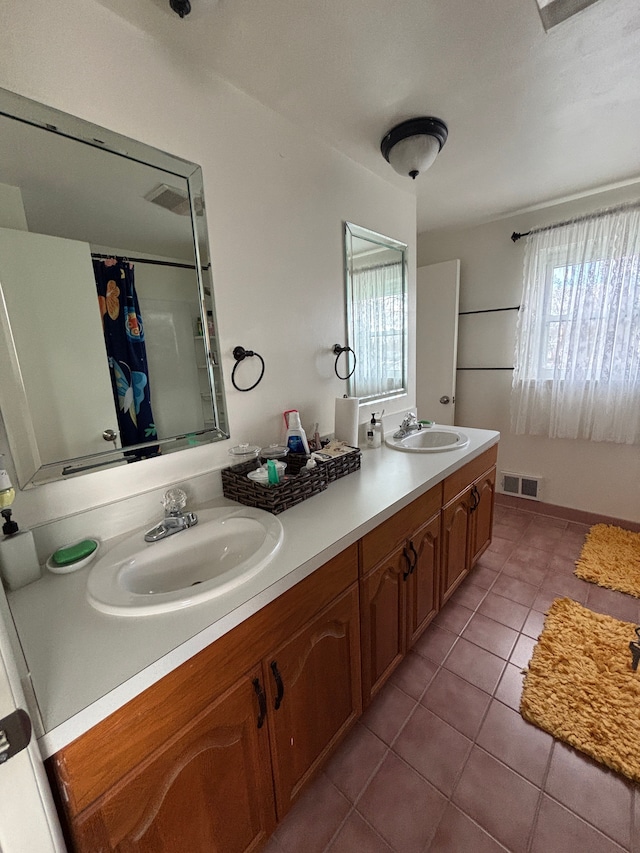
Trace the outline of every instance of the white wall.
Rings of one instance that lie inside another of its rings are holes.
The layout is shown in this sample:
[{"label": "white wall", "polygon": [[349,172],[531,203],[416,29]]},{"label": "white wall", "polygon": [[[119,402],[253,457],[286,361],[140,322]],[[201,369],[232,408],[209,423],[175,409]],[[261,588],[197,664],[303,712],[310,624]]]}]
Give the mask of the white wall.
[{"label": "white wall", "polygon": [[[509,370],[459,370],[457,376],[456,423],[473,427],[499,429],[502,435],[498,463],[499,470],[544,477],[543,498],[545,502],[634,521],[640,520],[640,448],[609,443],[550,439],[536,436],[515,436],[510,431],[509,403],[512,374]],[[460,313],[517,306],[521,296],[525,240],[512,243],[510,236],[513,231],[521,233],[539,225],[562,221],[569,217],[640,197],[640,183],[621,189],[597,194],[463,230],[446,230],[424,233],[418,236],[418,266],[456,258],[461,260]],[[460,316],[458,355],[458,367],[512,367],[517,311]]]},{"label": "white wall", "polygon": [[[321,432],[332,431],[334,398],[344,393],[344,384],[334,377],[331,345],[344,340],[342,221],[349,220],[409,244],[411,316],[415,314],[416,201],[290,124],[225,82],[190,65],[192,58],[174,54],[103,7],[97,0],[31,0],[18,4],[2,3],[4,20],[0,30],[0,85],[202,165],[212,254],[216,305],[232,437],[229,441],[22,492],[16,499],[16,516],[27,527],[187,478],[226,464],[228,447],[241,441],[267,443],[279,439],[282,410],[298,407],[305,426],[319,420]],[[246,394],[233,391],[229,379],[233,361],[230,351],[238,344],[257,351],[266,359],[265,379],[256,390]],[[395,402],[397,412],[415,404],[415,378],[412,371],[409,397]]]},{"label": "white wall", "polygon": [[21,191],[19,187],[12,186],[0,183],[0,227],[17,230],[28,230]]}]

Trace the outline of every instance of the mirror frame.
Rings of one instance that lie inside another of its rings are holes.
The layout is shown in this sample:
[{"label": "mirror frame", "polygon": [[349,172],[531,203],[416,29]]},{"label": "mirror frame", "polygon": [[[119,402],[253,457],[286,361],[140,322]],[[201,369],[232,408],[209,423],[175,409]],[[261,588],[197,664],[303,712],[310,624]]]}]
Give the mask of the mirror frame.
[{"label": "mirror frame", "polygon": [[382,391],[365,396],[358,395],[354,372],[347,381],[348,396],[358,396],[361,405],[367,405],[408,395],[408,267],[407,256],[408,244],[383,235],[379,233],[347,221],[344,221],[344,264],[347,344],[354,350],[355,335],[354,326],[352,290],[352,254],[350,250],[350,241],[354,238],[365,240],[377,246],[402,252],[402,289],[403,311],[402,352],[402,373],[401,386],[386,392]]},{"label": "mirror frame", "polygon": [[[131,462],[124,454],[136,449],[160,445],[166,446],[187,441],[186,445],[173,449],[178,450],[229,438],[220,349],[210,338],[206,314],[212,315],[217,328],[206,217],[201,166],[7,90],[0,88],[0,115],[68,138],[75,141],[177,176],[187,182],[198,298],[205,344],[207,374],[212,404],[213,426],[203,429],[125,447],[54,462],[43,463],[37,445],[29,408],[27,395],[13,338],[6,302],[0,284],[0,354],[5,366],[5,380],[0,385],[0,408],[19,486],[23,489],[37,484]],[[211,306],[207,305],[204,273],[209,275]],[[218,376],[214,376],[214,365],[219,367]],[[202,263],[202,254],[206,254],[206,265]],[[221,404],[217,398],[221,394]]]}]

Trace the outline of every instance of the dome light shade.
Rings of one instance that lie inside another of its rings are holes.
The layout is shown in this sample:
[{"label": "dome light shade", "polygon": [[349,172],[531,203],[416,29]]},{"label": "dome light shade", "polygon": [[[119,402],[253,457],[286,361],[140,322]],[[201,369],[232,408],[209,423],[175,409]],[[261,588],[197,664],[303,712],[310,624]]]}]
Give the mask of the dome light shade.
[{"label": "dome light shade", "polygon": [[414,179],[432,165],[447,139],[448,131],[446,124],[438,118],[430,117],[423,117],[408,120],[396,126],[386,134],[381,143],[381,151],[383,155],[395,171],[404,176],[408,176]]}]

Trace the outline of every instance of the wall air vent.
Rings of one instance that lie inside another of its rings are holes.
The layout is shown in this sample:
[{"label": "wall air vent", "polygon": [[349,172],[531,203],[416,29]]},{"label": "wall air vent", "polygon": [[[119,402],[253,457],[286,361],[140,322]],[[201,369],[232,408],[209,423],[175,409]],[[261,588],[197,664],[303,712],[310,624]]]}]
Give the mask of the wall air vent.
[{"label": "wall air vent", "polygon": [[532,500],[541,500],[542,482],[542,478],[539,478],[525,475],[501,472],[499,481],[500,485],[500,489],[503,493],[520,497]]},{"label": "wall air vent", "polygon": [[[164,208],[178,215],[185,216],[190,215],[190,211],[188,195],[185,190],[180,189],[163,184],[161,184],[145,196],[145,200]],[[202,215],[204,207],[202,197],[196,196],[194,200],[196,215]]]}]

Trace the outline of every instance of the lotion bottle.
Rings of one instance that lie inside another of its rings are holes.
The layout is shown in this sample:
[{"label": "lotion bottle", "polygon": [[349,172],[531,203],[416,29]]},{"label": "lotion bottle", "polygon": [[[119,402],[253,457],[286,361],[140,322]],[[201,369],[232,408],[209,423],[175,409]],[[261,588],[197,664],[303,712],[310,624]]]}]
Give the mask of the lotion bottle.
[{"label": "lotion bottle", "polygon": [[11,518],[12,512],[10,508],[15,497],[15,492],[4,463],[4,457],[0,453],[0,504],[1,514],[5,521],[1,531],[4,535],[0,541],[0,569],[5,587],[11,590],[16,590],[41,577],[41,570],[35,546],[33,535],[30,531],[20,531],[16,522]]},{"label": "lotion bottle", "polygon": [[295,411],[289,411],[288,428],[286,432],[286,444],[289,448],[290,452],[309,455],[310,452],[306,434],[301,425],[299,412]]},{"label": "lotion bottle", "polygon": [[370,422],[367,427],[367,446],[371,448],[379,448],[382,443],[382,423],[376,420],[376,413],[372,413]]},{"label": "lotion bottle", "polygon": [[9,590],[16,590],[40,578],[41,570],[35,546],[33,535],[30,531],[20,531],[16,522],[11,519],[11,509],[6,508],[1,511],[5,521],[2,530],[5,535],[0,542],[0,568],[5,586]]}]

